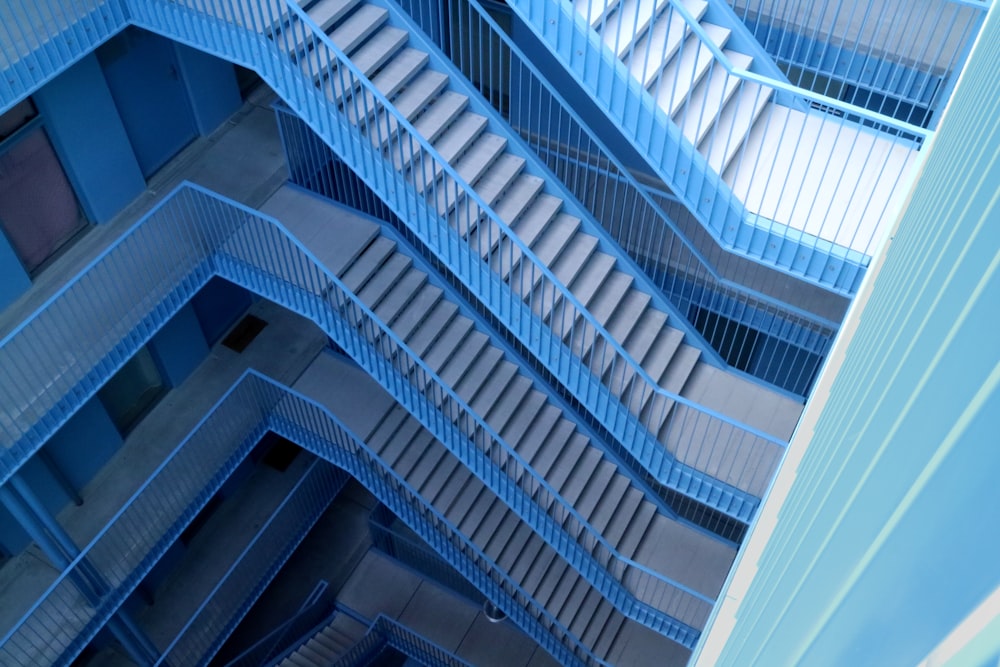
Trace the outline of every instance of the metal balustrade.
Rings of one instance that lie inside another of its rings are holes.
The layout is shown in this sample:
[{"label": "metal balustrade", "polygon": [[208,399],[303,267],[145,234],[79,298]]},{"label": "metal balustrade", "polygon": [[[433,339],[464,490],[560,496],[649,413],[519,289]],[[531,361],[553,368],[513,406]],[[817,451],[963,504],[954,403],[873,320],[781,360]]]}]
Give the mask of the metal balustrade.
[{"label": "metal balustrade", "polygon": [[[247,455],[265,431],[264,417],[271,406],[251,395],[249,387],[237,384],[226,393],[192,431],[165,459],[56,580],[25,614],[19,622],[0,639],[0,663],[25,667],[71,660],[82,650],[148,573],[165,552]],[[94,571],[99,575],[94,587],[99,598],[96,604],[79,590],[78,581],[92,579]]]},{"label": "metal balustrade", "polygon": [[328,587],[328,582],[320,581],[295,614],[259,640],[226,663],[225,667],[259,667],[276,663],[276,658],[287,652],[291,646],[300,644],[303,637],[307,636],[335,611],[332,603],[321,600]]},{"label": "metal balustrade", "polygon": [[[724,47],[733,26],[719,26],[700,20],[711,4],[700,0],[671,0],[661,3],[625,3],[629,11],[612,11],[617,4],[596,0],[511,1],[510,5],[557,56],[676,195],[693,211],[721,244],[846,295],[853,294],[896,206],[901,202],[917,149],[931,133],[924,128],[758,73],[747,55]],[[668,17],[646,32],[655,16]]]},{"label": "metal balustrade", "polygon": [[[759,497],[740,488],[750,485],[762,493],[764,472],[782,455],[785,442],[701,406],[658,385],[461,176],[310,19],[297,4],[290,1],[232,0],[224,1],[128,2],[131,19],[142,26],[256,69],[285,100],[366,182],[427,246],[455,271],[465,284],[555,374],[628,449],[630,455],[660,483],[745,521],[752,515]],[[476,243],[466,242],[464,234],[476,229]],[[309,54],[299,60],[293,54]]]},{"label": "metal balustrade", "polygon": [[[744,320],[757,322],[761,333],[791,343],[781,355],[772,353],[756,373],[757,377],[804,396],[808,395],[815,354],[823,358],[838,326],[761,291],[774,288],[773,281],[750,275],[722,277],[702,251],[697,248],[633,174],[475,0],[448,3],[449,28],[441,11],[431,13],[423,0],[395,0],[465,75],[580,202],[688,321],[696,329],[694,313],[701,309],[743,314]],[[726,359],[752,357],[760,351],[747,347],[747,340],[725,343],[711,330],[705,338],[716,341],[716,351]],[[301,132],[283,131],[286,146],[308,140]],[[309,149],[295,144],[290,153],[310,162]],[[333,184],[323,184],[323,194],[334,197]],[[455,34],[471,36],[468,43],[456,44]],[[361,206],[378,217],[385,217],[373,206]],[[783,377],[779,369],[802,368]],[[294,123],[298,118],[290,114],[284,123]],[[787,298],[787,285],[780,292]],[[293,168],[293,180],[299,176]]]},{"label": "metal balustrade", "polygon": [[352,667],[370,664],[385,648],[390,647],[428,667],[471,667],[468,663],[387,616],[380,614],[372,624],[367,634],[349,652],[333,663],[333,667]]},{"label": "metal balustrade", "polygon": [[170,644],[166,647],[156,664],[180,667],[207,663],[218,651],[347,481],[345,474],[325,461],[315,460],[289,494],[271,514],[227,571],[220,577],[215,585]]},{"label": "metal balustrade", "polygon": [[[216,274],[311,318],[536,531],[626,615],[659,630],[679,626],[662,608],[682,610],[685,617],[706,618],[713,601],[617,553],[605,539],[445,384],[335,276],[331,274],[277,222],[196,186],[185,183],[59,292],[0,347],[2,362],[24,367],[42,366],[53,348],[72,358],[84,358],[80,350],[90,350],[96,360],[106,357],[97,343],[122,350],[122,340],[140,346],[183,302],[164,307],[165,298],[201,284]],[[41,414],[57,411],[67,418],[90,397],[80,386],[80,377],[100,386],[118,367],[109,363],[93,369],[78,364],[68,365],[60,381],[33,387],[32,402],[4,404]],[[143,535],[142,519],[120,524],[116,516],[84,552],[105,568],[102,551],[131,553],[136,550],[118,543],[134,530]],[[34,617],[46,627],[51,619],[69,611],[41,609],[47,594],[19,627],[30,633]],[[146,500],[136,497],[118,514],[141,517],[146,502],[158,507],[155,493]],[[253,425],[261,407],[243,407],[234,419],[240,424]],[[34,346],[8,344],[40,330],[48,335]],[[131,583],[139,571],[124,565],[112,569]],[[25,459],[12,459],[13,455],[33,448],[6,451],[8,469],[13,470]],[[45,442],[41,429],[30,425],[23,435]],[[113,305],[126,302],[134,298],[135,306],[117,313]],[[98,293],[109,308],[89,307]],[[8,415],[10,424],[23,422],[24,413]],[[41,330],[32,326],[42,316],[50,325]],[[65,575],[52,588],[71,585]],[[100,290],[94,288],[95,275],[103,279]],[[121,524],[124,538],[112,529]],[[129,322],[139,330],[124,330]]]},{"label": "metal balustrade", "polygon": [[125,27],[128,21],[119,0],[8,0],[0,4],[0,110],[1,114]]},{"label": "metal balustrade", "polygon": [[779,62],[794,85],[924,127],[935,127],[991,2],[987,0],[925,0],[918,4],[891,3],[880,0],[855,0],[787,2],[756,0],[728,0],[728,4],[770,54]]}]

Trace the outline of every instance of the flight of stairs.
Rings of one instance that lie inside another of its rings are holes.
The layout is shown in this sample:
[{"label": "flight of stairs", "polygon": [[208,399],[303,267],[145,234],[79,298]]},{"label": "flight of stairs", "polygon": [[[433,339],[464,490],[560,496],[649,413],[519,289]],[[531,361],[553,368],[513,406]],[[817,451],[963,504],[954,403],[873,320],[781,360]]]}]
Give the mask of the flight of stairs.
[{"label": "flight of stairs", "polygon": [[[730,74],[673,5],[683,6],[735,70],[750,70],[755,60],[749,49],[729,46],[734,30],[740,30],[743,43],[756,43],[734,16],[731,25],[718,25],[704,18],[709,14],[721,20],[725,12],[710,14],[711,2],[699,0],[571,0],[578,14],[588,21],[600,40],[624,65],[628,79],[638,84],[609,102],[591,92],[599,107],[622,127],[618,114],[628,105],[646,103],[657,106],[704,159],[704,166],[688,161],[670,139],[670,149],[642,142],[650,130],[639,132],[625,120],[624,134],[668,186],[685,198],[687,204],[723,244],[840,290],[855,290],[867,255],[872,254],[903,193],[897,183],[915,161],[917,144],[820,110],[790,93],[775,94],[775,89]],[[559,52],[541,19],[544,13],[526,0],[514,0],[509,4],[578,77],[584,78],[581,60],[567,65],[568,52]],[[727,214],[728,199],[705,191],[720,186],[739,203]],[[691,175],[704,171],[716,175],[706,180]],[[756,220],[758,228],[745,227],[745,219]],[[770,71],[775,66],[769,59],[764,64]],[[833,255],[825,242],[836,244]],[[810,235],[800,242],[798,232]]]},{"label": "flight of stairs", "polygon": [[349,614],[338,611],[327,625],[321,628],[311,637],[278,663],[278,667],[329,667],[361,640],[368,630],[367,626]]},{"label": "flight of stairs", "polygon": [[[670,419],[677,411],[668,392],[684,395],[693,374],[709,377],[714,385],[726,384],[725,375],[701,359],[700,349],[685,342],[681,330],[668,326],[669,315],[655,307],[651,296],[617,259],[601,248],[597,236],[589,233],[574,204],[546,192],[545,184],[503,135],[492,132],[489,118],[472,110],[470,100],[447,75],[434,68],[430,55],[408,45],[407,32],[396,26],[387,9],[359,0],[310,0],[302,3],[310,17],[353,62],[511,229],[613,340],[619,341],[630,359],[621,356],[607,341],[598,337],[595,327],[492,221],[480,219],[475,205],[460,188],[457,197],[449,197],[451,178],[437,176],[424,155],[384,129],[400,127],[369,93],[346,90],[341,77],[319,76],[315,82],[409,180],[515,296],[525,302],[562,343],[563,359],[553,356],[537,335],[527,343],[543,361],[563,368],[562,380],[627,447],[646,452],[637,458],[661,482],[740,520],[749,519],[780,455],[780,448],[758,439],[734,436],[720,446],[750,451],[749,457],[765,461],[740,471],[731,462],[749,456],[744,452],[706,452]],[[734,377],[731,382],[743,398],[733,419],[753,421],[760,413],[767,417],[753,425],[780,441],[788,438],[801,406],[792,400]],[[619,411],[570,379],[564,360],[571,354],[583,360],[584,368],[625,405]],[[291,56],[310,74],[318,72],[317,53],[296,45]],[[663,444],[682,464],[679,469],[661,466]],[[506,312],[508,326],[526,336],[528,327],[509,322],[517,315],[494,303],[495,312]],[[617,416],[622,410],[636,418],[631,426]],[[718,405],[718,411],[725,415],[729,405]],[[636,372],[641,366],[648,380]],[[694,422],[688,409],[685,420]]]},{"label": "flight of stairs", "polygon": [[[390,468],[524,591],[534,603],[543,608],[599,659],[615,662],[622,652],[628,652],[627,638],[642,625],[624,615],[522,519],[362,371],[334,355],[319,356],[294,387],[342,418],[357,436]],[[581,435],[569,424],[539,423],[538,429],[549,428],[549,436],[535,435],[546,443],[534,459],[553,478],[569,478],[564,487],[575,487],[576,507],[592,516],[608,540],[624,555],[644,559],[654,548],[675,551],[682,541],[691,551],[676,551],[674,567],[688,568],[692,577],[723,577],[732,552],[714,565],[722,570],[710,573],[712,554],[718,554],[720,545],[657,514],[656,508],[610,466],[596,465],[586,449],[572,448],[560,450],[561,441]],[[680,623],[658,629],[661,649],[666,655],[692,648],[712,606],[666,596],[649,603],[676,616]],[[641,596],[644,580],[637,576],[632,583]]]},{"label": "flight of stairs", "polygon": [[[522,488],[529,491],[557,526],[563,526],[570,541],[591,546],[591,553],[617,555],[597,561],[630,590],[623,604],[634,612],[649,603],[649,623],[676,637],[691,637],[689,626],[701,627],[711,607],[710,597],[689,594],[664,575],[642,573],[643,566],[656,571],[658,562],[688,563],[692,547],[717,542],[667,518],[644,495],[644,491],[607,456],[602,447],[577,426],[575,417],[548,397],[548,389],[524,373],[490,336],[482,332],[442,288],[436,286],[405,252],[371,223],[342,212],[336,225],[314,221],[332,219],[331,206],[292,188],[283,188],[263,207],[295,233],[330,272],[334,274],[502,439],[512,451],[487,443],[490,457]],[[359,433],[379,456],[459,527],[480,528],[472,537],[486,539],[501,534],[501,547],[520,524],[521,547],[530,537],[540,550],[544,541],[434,438],[408,410],[396,404],[387,413],[371,418],[376,428],[357,427]],[[483,443],[483,434],[476,424],[460,420],[457,425],[472,441]],[[316,388],[342,370],[308,371]],[[647,535],[658,546],[656,554],[638,551],[642,537]],[[556,495],[538,485],[543,478]],[[363,409],[347,410],[330,408],[338,415]],[[384,336],[371,343],[380,350]],[[427,381],[426,376],[413,375],[412,381]],[[352,388],[363,382],[359,379],[346,383]],[[408,364],[397,358],[395,368]]]}]

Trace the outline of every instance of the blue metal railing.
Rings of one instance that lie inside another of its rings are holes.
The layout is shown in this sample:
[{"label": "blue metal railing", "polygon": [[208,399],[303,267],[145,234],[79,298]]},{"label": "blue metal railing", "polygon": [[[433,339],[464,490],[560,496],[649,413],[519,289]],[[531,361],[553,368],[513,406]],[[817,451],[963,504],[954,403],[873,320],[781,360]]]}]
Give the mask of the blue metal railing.
[{"label": "blue metal railing", "polygon": [[330,667],[359,667],[370,664],[385,648],[390,647],[428,667],[471,667],[470,664],[387,616],[379,614],[364,637]]},{"label": "blue metal railing", "polygon": [[[179,284],[201,284],[214,275],[221,276],[312,319],[411,412],[504,501],[627,615],[661,630],[688,633],[674,616],[699,624],[706,618],[714,601],[619,554],[605,539],[445,384],[335,276],[331,274],[277,222],[190,184],[182,186],[54,297],[42,314],[61,318],[53,331],[67,335],[43,340],[12,361],[29,367],[55,349],[80,359],[78,348],[94,344],[83,332],[119,330],[125,322],[139,322],[144,335],[127,335],[128,340],[140,340],[157,328],[145,310],[162,302],[161,294],[176,294]],[[68,418],[90,395],[75,389],[73,377],[43,387],[37,398],[55,406]],[[84,308],[100,293],[110,306],[123,300],[121,292],[139,301],[118,323],[114,309]],[[161,256],[171,269],[155,282],[143,282],[134,272]],[[94,370],[75,365],[71,369],[78,376],[102,378]],[[94,273],[99,271],[109,280],[96,290]],[[122,332],[101,340],[115,347]],[[117,366],[104,367],[104,381]],[[133,292],[139,284],[144,289],[140,299]],[[30,331],[30,319],[20,331]]]},{"label": "blue metal railing", "polygon": [[[854,293],[861,276],[909,172],[901,166],[929,133],[922,128],[736,66],[707,32],[680,0],[669,0],[667,8],[675,18],[666,38],[646,52],[647,43],[636,37],[637,20],[620,21],[597,10],[604,2],[579,3],[580,14],[568,0],[537,2],[512,0],[509,4],[576,76],[582,85],[656,171],[723,245],[846,294]],[[711,112],[702,117],[699,103],[688,104],[693,82],[714,76],[732,97],[735,116],[754,117],[765,146],[783,148],[779,159],[756,151],[733,124],[716,122],[723,97],[709,103]],[[864,163],[864,169],[841,170],[835,160],[810,158],[838,141],[835,157],[849,156]],[[692,40],[691,58],[678,57],[665,66],[684,36]],[[582,17],[589,12],[600,19],[589,25]],[[877,139],[883,142],[875,154],[871,148]],[[788,106],[806,112],[791,115]],[[688,135],[698,136],[698,150]]]},{"label": "blue metal railing", "polygon": [[[172,2],[154,1],[128,4],[136,23],[221,55],[255,68],[302,118],[325,140],[454,272],[571,391],[584,398],[594,416],[630,448],[629,453],[661,483],[746,521],[759,503],[756,494],[743,488],[751,485],[758,495],[766,487],[767,469],[781,456],[785,442],[661,388],[457,173],[294,2],[263,4],[258,0],[233,1],[224,5],[197,0]],[[726,449],[755,462],[749,467],[715,470]],[[475,229],[476,243],[468,243],[463,235]],[[708,433],[714,435],[710,449],[702,448]],[[293,55],[308,54],[300,63]],[[609,388],[601,378],[611,378]]]},{"label": "blue metal railing", "polygon": [[794,85],[918,125],[933,127],[943,108],[991,3],[987,0],[932,0],[921,5],[919,12],[908,6],[869,0],[806,1],[795,3],[775,3],[758,0],[727,0],[733,10],[772,56],[785,66],[790,80]]},{"label": "blue metal railing", "polygon": [[303,637],[310,636],[315,629],[326,622],[334,611],[334,606],[328,601],[322,600],[329,584],[325,581],[320,581],[300,607],[292,616],[227,663],[224,667],[262,667],[286,652],[292,646],[301,644]]},{"label": "blue metal railing", "polygon": [[[751,276],[743,283],[721,276],[716,269],[595,132],[475,0],[450,3],[448,10],[451,32],[446,29],[443,12],[431,13],[423,0],[395,0],[428,36],[443,36],[435,42],[534,151],[672,303],[696,328],[692,308],[716,308],[725,301],[729,312],[753,311],[755,321],[769,323],[760,332],[783,340],[793,331],[795,338],[780,357],[773,353],[759,364],[755,376],[806,396],[809,380],[792,372],[780,379],[776,370],[800,368],[816,354],[823,355],[836,332],[836,324],[785,304],[781,300],[747,286]],[[726,340],[716,331],[701,331],[724,359],[762,357],[765,339]],[[468,42],[457,44],[456,34],[471,36]],[[795,348],[808,340],[808,349]]]},{"label": "blue metal railing", "polygon": [[177,667],[206,663],[213,657],[339,492],[348,479],[344,473],[323,460],[315,460],[283,501],[270,515],[233,563],[219,579],[164,651],[155,665],[173,665]]},{"label": "blue metal railing", "polygon": [[124,27],[127,21],[120,0],[8,0],[0,4],[0,114],[77,61]]},{"label": "blue metal railing", "polygon": [[380,504],[373,510],[368,519],[369,532],[374,547],[425,576],[478,604],[483,602],[482,594],[471,584],[451,567],[449,563],[410,531],[396,521],[394,515]]},{"label": "blue metal railing", "polygon": [[[246,386],[234,385],[111,518],[69,566],[0,641],[0,663],[26,667],[72,660],[96,634],[247,455],[263,434],[262,419],[271,407],[251,396]],[[103,589],[100,604],[93,606],[82,599],[74,582],[89,571],[96,570],[102,578]]]}]

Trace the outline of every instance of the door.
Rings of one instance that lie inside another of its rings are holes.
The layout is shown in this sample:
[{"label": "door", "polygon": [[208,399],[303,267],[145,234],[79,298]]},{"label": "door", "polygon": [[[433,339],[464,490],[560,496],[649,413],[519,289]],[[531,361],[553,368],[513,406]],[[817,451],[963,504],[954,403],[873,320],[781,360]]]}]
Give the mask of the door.
[{"label": "door", "polygon": [[143,174],[147,179],[181,149],[197,136],[197,130],[185,87],[179,72],[172,42],[166,38],[135,28],[129,28],[100,48],[97,54],[113,98]]}]

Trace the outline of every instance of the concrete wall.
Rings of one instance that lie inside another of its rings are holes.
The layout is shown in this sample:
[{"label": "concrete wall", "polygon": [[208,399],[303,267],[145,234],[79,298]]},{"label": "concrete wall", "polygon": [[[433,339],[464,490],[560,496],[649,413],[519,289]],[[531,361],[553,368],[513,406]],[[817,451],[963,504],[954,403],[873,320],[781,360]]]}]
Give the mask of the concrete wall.
[{"label": "concrete wall", "polygon": [[998,431],[1000,427],[1000,319],[1000,197],[1000,123],[1000,13],[995,5],[926,157],[919,179],[886,252],[878,257],[792,441],[784,465],[745,546],[699,656],[698,665],[896,665],[919,663],[967,614],[1000,585],[1000,535],[994,523],[1000,500]]}]

